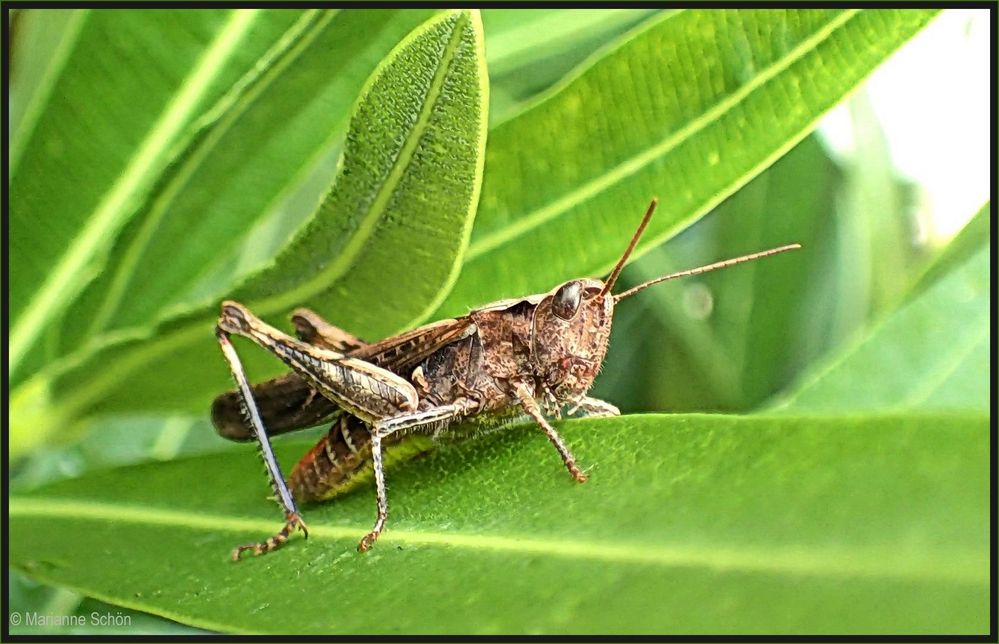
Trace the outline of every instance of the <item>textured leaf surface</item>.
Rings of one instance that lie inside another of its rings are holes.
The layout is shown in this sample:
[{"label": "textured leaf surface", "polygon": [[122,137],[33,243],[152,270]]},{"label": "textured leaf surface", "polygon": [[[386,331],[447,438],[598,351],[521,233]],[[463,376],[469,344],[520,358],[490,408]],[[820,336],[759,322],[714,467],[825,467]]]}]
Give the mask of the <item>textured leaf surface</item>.
[{"label": "textured leaf surface", "polygon": [[[351,319],[350,328],[362,336],[379,337],[425,316],[452,282],[467,240],[481,180],[488,92],[484,76],[481,29],[477,13],[456,12],[435,17],[401,43],[376,71],[354,110],[339,176],[311,222],[270,265],[230,294],[266,318],[282,317],[297,306],[310,306],[336,324]],[[207,409],[213,395],[224,388],[228,379],[211,332],[217,310],[214,305],[168,320],[155,329],[137,330],[132,340],[109,339],[106,350],[63,361],[57,382],[40,377],[19,391],[11,444],[13,455],[42,440],[63,421],[88,411],[168,408]],[[257,374],[254,364],[277,372],[278,363],[260,352],[247,352],[249,372]],[[56,399],[53,391],[68,392]]]},{"label": "textured leaf surface", "polygon": [[[566,438],[592,473],[586,485],[572,484],[543,435],[525,426],[442,449],[390,472],[391,526],[371,553],[359,556],[353,548],[373,520],[374,503],[370,489],[306,511],[312,535],[270,555],[236,564],[228,560],[229,547],[276,529],[279,511],[264,498],[265,485],[252,450],[99,473],[10,499],[10,562],[29,574],[117,604],[142,609],[198,626],[229,631],[343,633],[359,632],[542,633],[578,632],[981,633],[988,628],[988,416],[984,415],[877,415],[853,418],[812,417],[643,416],[562,424]],[[279,456],[293,461],[309,444],[298,441],[279,445]]]},{"label": "textured leaf surface", "polygon": [[563,279],[608,270],[621,251],[651,196],[661,196],[662,203],[642,245],[646,249],[679,232],[753,177],[803,137],[816,121],[934,15],[933,11],[683,11],[656,20],[595,63],[555,95],[491,130],[483,192],[472,242],[460,279],[440,311],[445,316],[493,299],[546,290]]}]

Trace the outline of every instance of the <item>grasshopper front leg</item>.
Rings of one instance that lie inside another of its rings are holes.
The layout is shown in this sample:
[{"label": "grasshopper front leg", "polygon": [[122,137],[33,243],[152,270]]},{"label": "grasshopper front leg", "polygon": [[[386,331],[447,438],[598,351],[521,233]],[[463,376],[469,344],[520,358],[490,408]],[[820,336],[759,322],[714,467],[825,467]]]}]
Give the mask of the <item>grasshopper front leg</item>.
[{"label": "grasshopper front leg", "polygon": [[533,418],[543,430],[562,458],[565,465],[575,480],[581,483],[587,481],[587,476],[577,465],[574,457],[562,438],[545,417],[540,406],[535,399],[532,391],[523,381],[514,385],[514,392],[525,412]]}]

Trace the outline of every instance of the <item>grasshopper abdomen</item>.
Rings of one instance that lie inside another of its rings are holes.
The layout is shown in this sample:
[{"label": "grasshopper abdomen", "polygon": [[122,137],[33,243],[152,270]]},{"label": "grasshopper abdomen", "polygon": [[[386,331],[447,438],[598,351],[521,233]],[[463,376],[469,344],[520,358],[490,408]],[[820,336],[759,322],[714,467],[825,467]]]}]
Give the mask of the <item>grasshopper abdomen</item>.
[{"label": "grasshopper abdomen", "polygon": [[[336,421],[325,435],[298,461],[288,478],[288,485],[296,500],[308,503],[328,500],[368,482],[372,479],[373,467],[371,435],[369,429],[358,418],[344,414]],[[430,448],[431,442],[425,437],[398,434],[385,441],[387,462],[406,458]]]}]

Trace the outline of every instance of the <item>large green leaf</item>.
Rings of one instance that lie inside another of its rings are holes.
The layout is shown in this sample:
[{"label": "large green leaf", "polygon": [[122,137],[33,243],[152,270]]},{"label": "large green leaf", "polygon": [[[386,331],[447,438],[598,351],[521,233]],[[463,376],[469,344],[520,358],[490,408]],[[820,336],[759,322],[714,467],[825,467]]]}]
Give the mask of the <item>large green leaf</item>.
[{"label": "large green leaf", "polygon": [[[953,356],[951,349],[900,349],[896,338],[912,344],[913,332],[929,328],[954,339],[976,334],[988,249],[984,247],[886,320],[856,351],[847,353],[825,377],[805,386],[795,406],[776,415],[651,415],[561,423],[560,429],[592,476],[584,487],[571,483],[541,432],[523,425],[468,443],[441,446],[430,457],[390,470],[391,526],[371,554],[357,555],[352,548],[373,518],[371,491],[360,491],[306,511],[312,535],[263,558],[231,563],[227,548],[275,529],[276,509],[263,498],[264,483],[250,448],[171,462],[120,468],[14,495],[10,501],[11,562],[27,575],[117,604],[215,630],[260,632],[657,633],[888,633],[983,634],[989,627],[989,417],[980,394],[988,375],[980,359],[957,359],[941,370],[926,355]],[[279,440],[278,454],[288,464],[305,452],[309,441]],[[930,392],[921,398],[894,395],[898,390]],[[463,610],[440,609],[453,606],[458,588]],[[155,573],[166,565],[175,573],[166,579]],[[165,496],[162,491],[183,488],[185,495]],[[808,405],[822,394],[829,403]]]},{"label": "large green leaf", "polygon": [[[170,159],[171,150],[188,136],[195,120],[247,71],[297,16],[295,12],[253,11],[160,11],[91,11],[82,16],[68,47],[73,48],[51,64],[61,68],[56,87],[48,91],[49,101],[38,104],[20,124],[26,132],[15,137],[20,149],[8,179],[12,234],[9,267],[17,278],[10,280],[9,307],[10,318],[9,373],[15,374],[40,337],[79,289],[102,268],[103,259],[117,233],[152,189]],[[146,33],[146,38],[120,38],[120,33]]]},{"label": "large green leaf", "polygon": [[563,279],[608,270],[620,253],[651,196],[659,195],[663,201],[641,247],[646,249],[679,232],[786,152],[814,126],[818,118],[850,92],[883,60],[933,18],[934,11],[892,10],[808,10],[792,11],[685,11],[652,21],[550,97],[490,131],[485,182],[474,234],[462,275],[439,313],[446,316],[492,299],[546,290]]},{"label": "large green leaf", "polygon": [[[211,289],[201,288],[194,299],[187,293],[244,242],[244,238],[299,184],[315,162],[342,137],[353,104],[365,80],[393,46],[428,16],[429,12],[399,11],[373,12],[312,12],[304,13],[245,76],[210,109],[204,124],[169,168],[139,215],[125,228],[108,261],[108,267],[79,298],[63,322],[61,346],[67,353],[107,331],[147,325],[165,312],[219,300],[247,271],[230,270],[219,275]],[[316,191],[297,218],[313,213]],[[324,187],[329,185],[333,172],[325,176]]]},{"label": "large green leaf", "polygon": [[[266,317],[282,315],[299,305],[310,306],[336,323],[352,320],[352,330],[377,337],[424,316],[438,302],[454,278],[467,240],[481,182],[488,91],[484,74],[481,29],[477,13],[453,12],[434,18],[404,40],[375,70],[354,111],[337,180],[314,218],[268,267],[250,278],[230,294]],[[11,448],[13,456],[41,442],[62,424],[88,411],[182,407],[205,410],[213,395],[224,387],[227,379],[211,333],[215,309],[214,304],[168,320],[152,329],[138,329],[121,339],[109,338],[104,349],[60,362],[56,377],[43,373],[15,394]],[[269,365],[272,373],[278,363],[256,352],[248,353],[248,366]]]},{"label": "large green leaf", "polygon": [[[280,521],[251,450],[99,473],[10,499],[10,561],[28,574],[116,604],[141,609],[194,625],[223,631],[342,633],[705,633],[982,633],[988,630],[988,416],[980,415],[869,415],[865,417],[809,417],[641,416],[563,424],[564,434],[592,475],[586,485],[573,484],[542,433],[523,426],[470,443],[450,446],[389,472],[391,514],[389,528],[372,552],[361,556],[353,548],[374,517],[374,502],[369,489],[306,511],[311,535],[265,557],[234,563],[227,558],[232,545],[268,534]],[[281,442],[278,454],[289,462],[305,451],[307,442]]]}]

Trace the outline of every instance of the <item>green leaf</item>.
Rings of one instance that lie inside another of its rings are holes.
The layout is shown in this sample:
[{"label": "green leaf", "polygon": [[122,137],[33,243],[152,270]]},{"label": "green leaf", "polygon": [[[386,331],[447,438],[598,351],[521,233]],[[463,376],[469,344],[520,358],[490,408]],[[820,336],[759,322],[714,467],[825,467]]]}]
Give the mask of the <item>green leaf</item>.
[{"label": "green leaf", "polygon": [[[304,13],[239,81],[209,109],[203,124],[171,165],[141,211],[123,231],[108,261],[108,267],[77,301],[64,320],[60,344],[67,353],[107,331],[148,325],[167,311],[175,312],[217,301],[247,274],[247,266],[219,274],[211,288],[201,287],[196,298],[186,294],[221,261],[229,260],[253,230],[269,219],[277,205],[300,184],[316,162],[342,138],[354,102],[365,80],[393,46],[426,18],[429,12],[334,12],[312,11]],[[312,214],[320,191],[315,191],[294,217],[299,222]],[[334,172],[323,177],[323,189],[328,187]]]},{"label": "green leaf", "polygon": [[[9,620],[10,635],[90,635],[109,635],[126,636],[150,633],[177,635],[207,635],[207,632],[189,627],[141,612],[127,609],[84,597],[70,590],[42,585],[26,577],[15,570],[8,570],[9,615],[18,614],[18,619]],[[30,613],[33,623],[25,623]]]},{"label": "green leaf", "polygon": [[10,51],[12,62],[10,71],[9,106],[11,140],[9,158],[9,166],[12,175],[17,166],[26,141],[30,138],[44,106],[50,99],[57,78],[66,62],[67,54],[72,49],[87,12],[81,10],[22,10],[13,10],[10,17],[11,44]]},{"label": "green leaf", "polygon": [[[12,236],[10,269],[19,277],[10,281],[9,308],[10,315],[9,372],[13,375],[72,297],[99,271],[112,240],[147,195],[167,165],[172,149],[187,137],[195,120],[254,64],[273,39],[273,31],[283,32],[287,23],[297,18],[295,12],[276,12],[274,20],[261,20],[264,11],[91,11],[83,16],[48,102],[34,110],[18,162],[8,180],[12,226],[19,234]],[[143,33],[145,38],[120,38],[121,33]]]},{"label": "green leaf", "polygon": [[439,312],[444,317],[493,299],[546,290],[563,279],[607,271],[620,254],[651,196],[664,198],[640,248],[647,249],[676,234],[752,178],[800,140],[826,111],[854,89],[873,69],[932,18],[934,11],[890,10],[855,11],[810,9],[795,11],[687,11],[654,20],[549,98],[491,130],[483,192],[473,238],[460,279]]},{"label": "green leaf", "polygon": [[489,70],[491,90],[490,124],[499,123],[524,108],[525,104],[569,74],[590,56],[599,56],[598,49],[611,45],[616,38],[652,16],[656,10],[640,9],[491,9],[483,11],[483,20],[487,43],[487,63]]},{"label": "green leaf", "polygon": [[[10,498],[10,564],[36,577],[115,604],[150,612],[199,627],[235,632],[378,633],[985,633],[989,625],[988,530],[988,414],[909,414],[826,417],[641,416],[562,423],[563,434],[591,475],[585,486],[572,483],[543,434],[525,426],[441,449],[389,472],[391,515],[388,529],[371,552],[360,556],[353,547],[374,518],[374,501],[368,488],[305,511],[311,534],[270,555],[233,564],[228,557],[231,546],[269,534],[280,521],[251,450],[97,473]],[[279,441],[278,454],[288,464],[304,452],[309,443]]]},{"label": "green leaf", "polygon": [[982,207],[969,221],[955,238],[951,240],[938,256],[931,263],[908,294],[909,298],[917,297],[956,267],[962,264],[991,240],[991,202],[986,202]]},{"label": "green leaf", "polygon": [[990,251],[983,237],[978,251],[915,298],[893,312],[849,350],[834,357],[815,371],[810,379],[777,408],[791,413],[823,413],[831,411],[868,412],[873,410],[946,409],[984,411],[989,408],[990,394]]},{"label": "green leaf", "polygon": [[[434,18],[407,37],[376,69],[354,110],[337,181],[312,220],[272,263],[230,294],[266,317],[278,317],[298,306],[309,306],[335,323],[351,320],[351,330],[376,338],[426,316],[453,281],[467,241],[481,181],[488,91],[483,66],[481,26],[476,12],[451,12]],[[109,338],[95,353],[85,351],[57,365],[55,376],[44,373],[15,392],[10,454],[16,455],[43,441],[63,424],[89,412],[176,408],[204,410],[228,380],[211,331],[217,311],[214,305],[167,320],[153,329],[140,329]],[[253,365],[277,371],[278,362],[260,352],[246,352],[249,371],[259,373]]]}]

